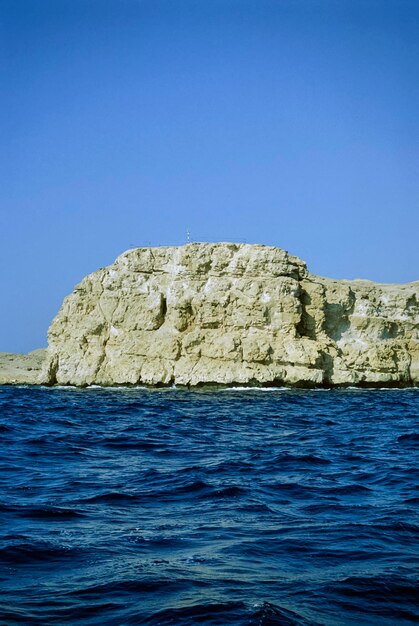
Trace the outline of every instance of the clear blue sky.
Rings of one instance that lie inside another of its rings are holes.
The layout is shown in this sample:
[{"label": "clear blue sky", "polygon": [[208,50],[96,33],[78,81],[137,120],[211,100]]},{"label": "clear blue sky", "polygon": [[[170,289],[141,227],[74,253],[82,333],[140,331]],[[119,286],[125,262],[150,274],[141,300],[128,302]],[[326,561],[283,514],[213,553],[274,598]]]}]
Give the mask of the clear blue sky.
[{"label": "clear blue sky", "polygon": [[280,246],[305,259],[312,272],[338,278],[364,277],[385,282],[405,282],[419,279],[419,1],[413,0],[0,0],[1,155],[0,160],[0,351],[25,351],[45,345],[47,328],[65,296],[85,274],[109,263],[129,246],[184,244],[187,226],[193,240],[254,242]]}]

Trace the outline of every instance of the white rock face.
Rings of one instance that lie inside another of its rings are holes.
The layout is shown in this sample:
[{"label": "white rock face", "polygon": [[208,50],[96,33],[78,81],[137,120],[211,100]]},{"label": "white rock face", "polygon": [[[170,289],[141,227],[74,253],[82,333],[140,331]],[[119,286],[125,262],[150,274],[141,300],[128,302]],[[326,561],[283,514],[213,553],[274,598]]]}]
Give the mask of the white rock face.
[{"label": "white rock face", "polygon": [[194,243],[179,247],[142,248],[126,251],[110,266],[87,276],[65,300],[49,331],[49,350],[42,377],[43,382],[75,385],[150,384],[197,385],[203,383],[231,384],[340,385],[410,385],[419,383],[419,282],[403,285],[376,284],[369,281],[339,281],[318,277],[309,273],[304,262],[281,249],[259,245]]}]

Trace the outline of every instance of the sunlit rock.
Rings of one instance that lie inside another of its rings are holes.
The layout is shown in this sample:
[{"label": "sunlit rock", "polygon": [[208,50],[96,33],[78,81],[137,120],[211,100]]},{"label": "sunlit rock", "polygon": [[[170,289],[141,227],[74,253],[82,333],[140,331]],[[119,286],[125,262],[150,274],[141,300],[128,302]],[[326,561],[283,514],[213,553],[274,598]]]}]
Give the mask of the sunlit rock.
[{"label": "sunlit rock", "polygon": [[112,265],[87,276],[65,300],[49,331],[48,357],[44,366],[42,380],[49,383],[81,385],[100,384],[163,384],[196,385],[206,383],[229,384],[278,384],[307,386],[330,385],[410,385],[419,383],[419,343],[418,338],[419,282],[402,285],[375,284],[369,281],[337,281],[309,274],[305,262],[281,249],[259,245],[223,243],[194,243],[179,247],[140,248],[124,252]]}]

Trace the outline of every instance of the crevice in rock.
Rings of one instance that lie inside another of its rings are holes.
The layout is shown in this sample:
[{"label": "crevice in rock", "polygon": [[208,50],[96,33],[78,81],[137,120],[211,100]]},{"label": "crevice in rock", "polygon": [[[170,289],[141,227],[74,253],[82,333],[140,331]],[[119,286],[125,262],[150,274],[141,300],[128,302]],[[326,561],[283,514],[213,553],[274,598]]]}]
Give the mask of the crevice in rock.
[{"label": "crevice in rock", "polygon": [[163,324],[167,313],[167,301],[166,297],[162,295],[161,297],[160,310],[160,314],[162,318],[162,322]]},{"label": "crevice in rock", "polygon": [[332,384],[332,380],[334,371],[334,360],[332,356],[326,352],[322,351],[321,355],[320,364],[319,364],[324,373],[323,382],[325,384]]},{"label": "crevice in rock", "polygon": [[296,326],[296,330],[299,337],[307,337],[311,339],[316,339],[316,334],[315,325],[316,323],[314,317],[308,313],[307,308],[312,302],[310,294],[305,290],[301,288],[299,295],[299,300],[302,308],[301,313],[300,321]]},{"label": "crevice in rock", "polygon": [[51,357],[49,362],[47,366],[46,373],[47,383],[51,385],[53,385],[57,383],[57,375],[59,364],[59,360],[58,355],[53,355],[55,356]]}]

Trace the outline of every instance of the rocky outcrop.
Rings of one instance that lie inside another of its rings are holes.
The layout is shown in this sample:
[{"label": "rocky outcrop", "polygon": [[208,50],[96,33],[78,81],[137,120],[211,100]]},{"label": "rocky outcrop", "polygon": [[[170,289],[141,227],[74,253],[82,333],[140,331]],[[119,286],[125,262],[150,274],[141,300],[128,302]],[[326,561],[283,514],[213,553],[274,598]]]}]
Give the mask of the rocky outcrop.
[{"label": "rocky outcrop", "polygon": [[324,385],[411,385],[419,382],[419,283],[400,285],[377,284],[367,281],[337,281],[309,274],[305,262],[281,249],[259,245],[193,243],[180,247],[138,248],[125,252],[110,266],[88,275],[65,300],[50,328],[48,357],[43,372],[44,382],[79,385],[102,384],[160,384],[197,385],[203,383],[319,386]]},{"label": "rocky outcrop", "polygon": [[39,349],[26,354],[20,354],[0,352],[0,385],[13,384],[35,384],[39,382],[42,369],[47,353],[47,349]]}]

